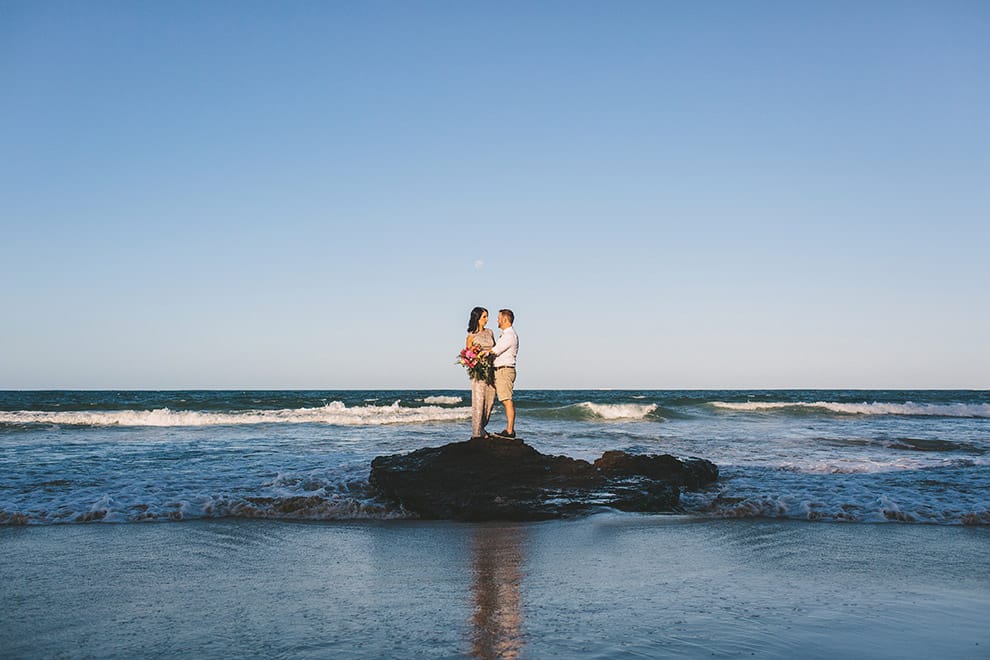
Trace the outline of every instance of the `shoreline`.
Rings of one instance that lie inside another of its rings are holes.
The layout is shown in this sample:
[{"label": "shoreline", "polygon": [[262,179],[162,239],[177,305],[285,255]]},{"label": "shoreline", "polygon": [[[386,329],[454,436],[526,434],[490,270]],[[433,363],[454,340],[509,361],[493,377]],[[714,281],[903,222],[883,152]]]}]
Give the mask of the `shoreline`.
[{"label": "shoreline", "polygon": [[708,520],[684,516],[599,513],[588,517],[529,523],[466,523],[408,520],[335,522],[216,519],[167,524],[59,525],[0,528],[6,559],[0,569],[0,653],[6,657],[185,655],[324,657],[410,656],[488,657],[496,650],[507,657],[650,655],[656,657],[755,655],[759,657],[984,657],[990,646],[990,569],[984,560],[990,532],[986,527],[830,523],[783,520]]}]

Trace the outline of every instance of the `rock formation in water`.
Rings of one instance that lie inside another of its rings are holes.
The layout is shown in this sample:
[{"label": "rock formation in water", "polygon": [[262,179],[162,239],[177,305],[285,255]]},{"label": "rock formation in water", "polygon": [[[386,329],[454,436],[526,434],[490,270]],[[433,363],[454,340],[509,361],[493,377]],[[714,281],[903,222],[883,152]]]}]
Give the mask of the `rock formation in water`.
[{"label": "rock formation in water", "polygon": [[679,459],[669,455],[638,455],[609,450],[593,463],[564,456],[546,456],[520,440],[478,439],[421,449],[409,453],[377,457],[372,461],[370,483],[380,497],[424,518],[472,521],[497,520],[537,520],[564,517],[604,507],[637,512],[673,512],[678,510],[680,488],[697,489],[717,481],[719,468],[709,461],[697,458]]}]

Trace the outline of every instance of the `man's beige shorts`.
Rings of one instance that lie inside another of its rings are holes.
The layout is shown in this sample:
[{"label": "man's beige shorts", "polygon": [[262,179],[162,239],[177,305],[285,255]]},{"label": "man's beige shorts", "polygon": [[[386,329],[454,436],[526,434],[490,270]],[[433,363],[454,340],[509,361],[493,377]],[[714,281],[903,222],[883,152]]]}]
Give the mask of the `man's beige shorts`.
[{"label": "man's beige shorts", "polygon": [[514,382],[516,375],[516,371],[514,367],[503,367],[495,369],[495,382],[496,394],[499,401],[512,400]]}]

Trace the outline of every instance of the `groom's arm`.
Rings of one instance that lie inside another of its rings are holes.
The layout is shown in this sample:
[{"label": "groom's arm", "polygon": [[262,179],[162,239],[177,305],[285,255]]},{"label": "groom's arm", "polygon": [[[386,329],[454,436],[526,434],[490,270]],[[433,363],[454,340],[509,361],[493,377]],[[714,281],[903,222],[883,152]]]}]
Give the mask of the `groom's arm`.
[{"label": "groom's arm", "polygon": [[503,332],[493,347],[490,352],[496,356],[497,356],[511,348],[516,342],[516,338],[514,333],[509,333]]},{"label": "groom's arm", "polygon": [[502,333],[498,340],[490,351],[491,354],[497,356],[506,351],[510,347],[510,343],[507,338],[505,333]]}]

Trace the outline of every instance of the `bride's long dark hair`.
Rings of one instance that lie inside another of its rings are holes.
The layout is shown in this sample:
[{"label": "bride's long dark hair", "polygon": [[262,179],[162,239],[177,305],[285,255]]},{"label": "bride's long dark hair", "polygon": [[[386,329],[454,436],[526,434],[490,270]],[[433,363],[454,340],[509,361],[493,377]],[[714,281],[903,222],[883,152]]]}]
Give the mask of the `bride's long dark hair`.
[{"label": "bride's long dark hair", "polygon": [[478,325],[482,314],[488,311],[482,307],[474,307],[471,312],[467,332],[472,333],[479,331]]}]

